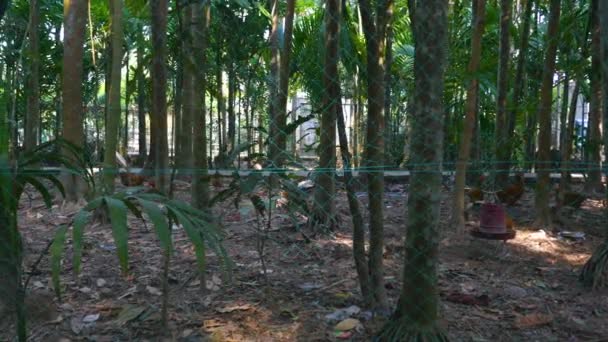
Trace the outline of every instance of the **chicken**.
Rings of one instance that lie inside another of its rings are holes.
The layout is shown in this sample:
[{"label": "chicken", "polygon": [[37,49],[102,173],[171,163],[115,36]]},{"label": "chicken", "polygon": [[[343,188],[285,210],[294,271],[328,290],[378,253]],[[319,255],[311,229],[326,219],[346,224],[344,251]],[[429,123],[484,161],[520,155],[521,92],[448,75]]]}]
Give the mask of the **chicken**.
[{"label": "chicken", "polygon": [[473,187],[475,188],[471,188],[465,189],[465,193],[469,198],[470,202],[474,203],[476,202],[483,201],[484,197],[483,191],[479,188]]},{"label": "chicken", "polygon": [[571,207],[576,209],[580,208],[582,204],[588,197],[584,194],[573,191],[566,190],[563,195],[563,202],[560,201],[560,190],[559,186],[556,186],[555,191],[555,198],[556,202],[564,206]]},{"label": "chicken", "polygon": [[120,175],[121,182],[124,186],[131,187],[136,186],[140,186],[146,181],[147,177],[143,175],[135,173],[127,172],[121,172]]},{"label": "chicken", "polygon": [[481,175],[478,180],[478,185],[470,188],[465,188],[465,193],[469,198],[470,202],[473,203],[479,202],[484,200],[484,195],[483,191],[481,187],[483,183],[485,180],[485,176]]},{"label": "chicken", "polygon": [[497,198],[503,203],[512,206],[521,198],[525,191],[524,178],[522,174],[517,174],[515,177],[515,182],[501,190],[496,193]]}]

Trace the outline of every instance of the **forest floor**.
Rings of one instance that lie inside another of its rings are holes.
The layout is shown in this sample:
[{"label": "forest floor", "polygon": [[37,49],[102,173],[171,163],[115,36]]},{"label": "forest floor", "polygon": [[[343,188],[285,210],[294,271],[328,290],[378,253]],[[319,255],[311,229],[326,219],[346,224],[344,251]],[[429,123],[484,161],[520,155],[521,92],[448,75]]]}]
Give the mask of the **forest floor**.
[{"label": "forest floor", "polygon": [[[334,234],[307,241],[283,215],[277,215],[266,243],[267,278],[263,274],[256,246],[257,236],[255,217],[244,215],[230,203],[215,210],[223,222],[226,248],[234,264],[230,281],[222,275],[218,257],[208,250],[207,293],[201,296],[193,250],[182,228],[174,230],[175,253],[170,267],[170,286],[169,329],[160,328],[160,280],[162,255],[154,232],[134,217],[130,218],[130,275],[121,277],[110,228],[95,223],[86,228],[82,271],[76,282],[72,272],[70,243],[62,267],[63,298],[60,303],[52,294],[49,259],[45,256],[32,278],[28,292],[29,331],[32,341],[346,341],[367,341],[383,324],[383,318],[374,317],[362,308],[352,254],[350,212],[342,189],[337,207],[341,223]],[[457,234],[448,226],[452,196],[444,190],[441,207],[442,227],[439,273],[441,323],[454,341],[608,341],[608,295],[583,289],[577,279],[581,267],[602,240],[606,224],[599,201],[586,200],[581,209],[573,213],[562,230],[583,232],[586,238],[578,240],[563,238],[553,232],[540,231],[530,227],[533,217],[533,194],[530,188],[516,206],[507,209],[514,220],[518,236],[505,244],[479,240]],[[394,307],[400,292],[404,253],[403,242],[406,220],[407,185],[388,183],[385,195],[385,281],[390,303]],[[40,198],[23,197],[19,217],[26,248],[26,266],[32,265],[47,245],[59,225],[69,221],[78,208],[61,205],[58,199],[52,210],[46,210]],[[13,320],[2,319],[0,323],[0,341],[12,340]],[[180,181],[176,194],[178,198],[188,199],[189,185]],[[346,322],[352,330],[336,331],[336,324],[349,316],[357,320]],[[367,201],[365,193],[357,193],[364,207]]]}]

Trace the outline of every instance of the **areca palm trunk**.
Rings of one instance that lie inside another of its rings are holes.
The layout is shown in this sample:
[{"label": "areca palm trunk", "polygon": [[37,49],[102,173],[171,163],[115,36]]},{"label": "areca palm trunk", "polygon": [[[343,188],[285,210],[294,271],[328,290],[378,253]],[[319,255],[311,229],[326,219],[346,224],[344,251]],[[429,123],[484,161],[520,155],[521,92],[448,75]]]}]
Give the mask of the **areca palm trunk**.
[{"label": "areca palm trunk", "polygon": [[40,59],[39,46],[39,31],[40,9],[39,0],[30,0],[30,18],[29,43],[29,48],[30,64],[27,85],[28,90],[27,101],[27,111],[24,142],[25,150],[31,150],[37,145],[40,133],[40,101],[39,78]]},{"label": "areca palm trunk", "polygon": [[193,5],[192,20],[192,34],[195,60],[199,62],[199,67],[194,74],[194,95],[193,102],[194,106],[193,117],[193,122],[194,132],[193,139],[196,147],[193,151],[194,166],[196,170],[193,176],[192,185],[192,196],[193,206],[199,209],[207,209],[209,198],[209,184],[207,174],[207,170],[208,166],[207,159],[206,112],[206,105],[205,96],[207,84],[206,73],[207,70],[206,65],[205,52],[207,48],[208,40],[208,35],[210,20],[210,1],[206,0],[202,3],[197,3]]},{"label": "areca palm trunk", "polygon": [[590,12],[592,16],[591,23],[591,71],[589,75],[590,85],[589,120],[589,132],[586,150],[588,162],[587,167],[588,177],[585,186],[586,191],[602,190],[601,173],[600,165],[601,157],[601,133],[600,129],[602,112],[602,88],[601,84],[602,80],[601,71],[601,46],[599,8],[599,0],[592,0]]},{"label": "areca palm trunk", "polygon": [[379,334],[379,341],[448,341],[438,324],[438,310],[439,298],[437,286],[437,278],[441,176],[438,165],[442,164],[443,148],[443,127],[444,109],[443,105],[444,73],[447,60],[447,22],[448,0],[426,0],[417,3],[415,13],[414,39],[415,43],[414,72],[415,85],[411,148],[412,171],[408,203],[408,220],[405,244],[405,261],[402,290],[397,308],[391,319]]},{"label": "areca palm trunk", "polygon": [[[464,213],[465,205],[464,196],[464,192],[466,177],[467,164],[470,158],[472,137],[476,119],[478,99],[479,81],[476,76],[473,76],[467,88],[465,107],[466,114],[465,115],[464,127],[459,148],[458,162],[456,164],[453,217],[456,228],[460,232],[464,231],[465,220]],[[482,46],[481,42],[485,26],[485,12],[486,0],[473,0],[473,21],[474,28],[471,43],[471,55],[467,71],[469,75],[476,75],[480,63]]]},{"label": "areca palm trunk", "polygon": [[325,47],[323,81],[323,89],[322,110],[320,128],[319,159],[319,170],[317,174],[317,186],[315,190],[315,205],[312,223],[314,230],[333,230],[335,225],[335,189],[336,145],[336,117],[337,111],[336,106],[340,103],[339,96],[336,92],[339,86],[338,82],[339,44],[338,36],[341,11],[341,4],[339,0],[327,0],[325,16],[325,36],[324,41]]},{"label": "areca palm trunk", "polygon": [[[64,0],[64,40],[62,79],[63,111],[63,138],[81,148],[84,144],[83,117],[83,99],[82,95],[84,43],[86,22],[86,15],[87,1],[76,1]],[[66,201],[76,201],[83,196],[83,180],[76,175],[67,173],[62,176],[66,193]]]},{"label": "areca palm trunk", "polygon": [[509,165],[506,161],[510,156],[508,145],[509,144],[507,110],[507,103],[509,68],[510,47],[509,36],[509,31],[511,20],[511,14],[512,0],[500,0],[500,6],[501,10],[499,42],[499,60],[497,92],[497,107],[495,129],[495,149],[496,163],[495,167],[496,173],[496,182],[498,187],[502,187],[506,185],[508,177],[508,169]]},{"label": "areca palm trunk", "polygon": [[545,227],[551,225],[551,214],[549,205],[551,161],[550,155],[551,135],[551,121],[553,77],[555,69],[556,57],[558,40],[557,37],[559,25],[561,6],[560,0],[551,0],[548,29],[546,35],[546,40],[548,44],[545,57],[542,80],[540,99],[537,118],[539,123],[538,154],[537,166],[538,174],[535,200],[536,210],[536,226]]},{"label": "areca palm trunk", "polygon": [[[517,114],[521,107],[520,102],[524,92],[524,81],[526,61],[528,55],[529,45],[530,29],[532,17],[532,12],[534,0],[526,0],[525,9],[523,16],[522,30],[519,37],[521,37],[516,68],[516,72],[513,89],[513,102],[507,118],[508,128],[507,136],[510,137],[515,133],[515,125],[517,118]],[[513,155],[513,148],[512,143],[510,145],[508,159],[510,160]]]},{"label": "areca palm trunk", "polygon": [[367,145],[366,154],[369,205],[370,223],[370,233],[369,264],[371,287],[373,295],[373,308],[381,312],[386,311],[388,306],[384,284],[383,266],[384,214],[383,208],[384,182],[384,127],[385,76],[386,32],[392,17],[393,0],[373,1],[374,6],[367,0],[359,1],[366,44],[367,60],[367,84],[368,114],[366,138]]},{"label": "areca palm trunk", "polygon": [[[143,57],[144,50],[143,49],[143,34],[139,31],[137,45],[137,69],[136,73],[137,89],[138,124],[138,138],[139,164],[142,165],[145,161],[147,153],[147,140],[146,138],[147,130],[145,106],[146,92],[144,72]],[[141,26],[138,30],[144,29]]]},{"label": "areca palm trunk", "polygon": [[168,150],[167,127],[167,108],[166,91],[167,87],[166,62],[166,42],[167,20],[168,5],[166,0],[156,0],[151,2],[152,32],[152,66],[151,70],[152,90],[152,119],[155,123],[156,131],[155,141],[154,162],[155,175],[156,179],[155,185],[158,190],[164,193],[168,193]]},{"label": "areca palm trunk", "polygon": [[121,113],[121,70],[123,50],[122,6],[122,0],[112,0],[110,5],[111,13],[111,45],[112,43],[111,75],[108,104],[109,104],[108,114],[106,120],[106,129],[104,159],[104,179],[105,191],[110,194],[114,192],[114,182],[116,174],[116,155],[119,125]]}]

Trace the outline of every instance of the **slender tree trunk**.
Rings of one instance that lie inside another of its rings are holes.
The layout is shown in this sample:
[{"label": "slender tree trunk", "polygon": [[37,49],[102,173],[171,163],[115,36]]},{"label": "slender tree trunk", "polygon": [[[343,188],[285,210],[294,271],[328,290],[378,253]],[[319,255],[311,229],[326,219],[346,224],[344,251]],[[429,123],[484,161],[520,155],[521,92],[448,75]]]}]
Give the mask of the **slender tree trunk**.
[{"label": "slender tree trunk", "polygon": [[[137,96],[138,118],[138,139],[139,161],[139,165],[143,165],[145,161],[147,153],[147,146],[146,135],[147,133],[145,100],[146,94],[146,87],[145,83],[143,57],[144,51],[143,47],[144,41],[143,35],[140,30],[138,34],[137,49]],[[144,29],[141,26],[139,30]]]},{"label": "slender tree trunk", "polygon": [[[356,195],[355,180],[352,174],[352,157],[348,147],[348,143],[341,101],[341,95],[338,96],[339,102],[335,109],[337,110],[337,120],[340,149],[344,167],[344,180],[346,188],[349,207],[352,218],[353,230],[353,254],[361,292],[366,307],[372,306],[373,301],[370,280],[369,271],[365,253],[365,233],[364,222],[359,202]],[[335,93],[341,94],[340,88]],[[335,83],[339,88],[339,80]]]},{"label": "slender tree trunk", "polygon": [[602,113],[602,105],[601,46],[599,8],[599,0],[592,0],[591,5],[590,12],[592,16],[591,35],[591,71],[589,75],[590,83],[590,92],[588,138],[586,148],[588,162],[587,167],[588,176],[585,186],[585,191],[594,191],[603,192],[603,187],[601,177],[602,176],[600,167],[602,138],[600,129]]},{"label": "slender tree trunk", "polygon": [[233,61],[228,61],[228,101],[227,105],[228,123],[228,127],[227,131],[228,137],[227,151],[231,151],[235,148],[236,136],[236,125],[235,106],[236,78],[236,73]]},{"label": "slender tree trunk", "polygon": [[226,110],[225,101],[223,93],[223,81],[222,64],[221,45],[221,41],[218,47],[217,56],[216,54],[217,62],[216,69],[217,75],[216,74],[217,82],[217,98],[218,120],[218,125],[219,147],[218,157],[221,157],[222,161],[220,166],[225,167],[223,159],[225,154],[227,153],[227,143],[226,120]]},{"label": "slender tree trunk", "polygon": [[198,68],[194,74],[193,121],[194,132],[193,139],[196,147],[193,151],[194,165],[196,169],[196,173],[193,177],[192,190],[192,198],[193,206],[200,209],[207,209],[209,198],[207,151],[206,122],[206,105],[205,96],[207,83],[206,74],[207,69],[206,65],[205,52],[207,48],[208,34],[208,29],[211,21],[210,12],[210,0],[206,0],[202,3],[197,3],[193,4],[192,19],[192,33],[194,57],[198,64]]},{"label": "slender tree trunk", "polygon": [[[520,34],[521,39],[518,54],[513,91],[513,101],[507,118],[508,124],[508,129],[507,136],[512,137],[515,132],[515,125],[517,118],[517,114],[521,109],[521,100],[524,93],[524,80],[527,55],[528,57],[529,44],[530,28],[532,16],[532,11],[534,0],[525,0],[525,11],[523,15],[523,19],[522,30]],[[509,155],[507,156],[510,161],[513,156],[513,147],[511,142],[509,149]]]},{"label": "slender tree trunk", "polygon": [[280,130],[278,119],[280,110],[279,95],[280,91],[279,84],[280,60],[279,21],[279,0],[270,0],[271,10],[271,26],[269,39],[271,56],[269,70],[270,74],[269,79],[269,128],[268,160],[271,164],[271,168],[277,168],[277,154],[279,150],[278,142],[278,137]]},{"label": "slender tree trunk", "polygon": [[128,46],[125,52],[126,54],[126,59],[125,88],[125,106],[123,134],[122,139],[123,137],[123,152],[126,159],[128,156],[129,134],[129,107],[130,97],[131,91],[129,87],[129,49]]},{"label": "slender tree trunk", "polygon": [[511,12],[512,0],[500,0],[501,13],[499,41],[499,59],[497,93],[497,107],[495,131],[495,149],[496,163],[495,167],[496,173],[496,187],[501,188],[507,184],[509,170],[507,161],[510,156],[508,145],[509,143],[507,111],[507,98],[509,82],[509,63],[510,53],[509,30],[512,17]]},{"label": "slender tree trunk", "polygon": [[569,93],[570,75],[568,71],[565,72],[563,82],[561,92],[562,90],[560,101],[561,106],[560,111],[559,148],[562,153],[560,156],[560,160],[563,154],[564,146],[566,143],[566,137],[568,126],[568,112],[569,104],[568,100],[570,95]]},{"label": "slender tree trunk", "polygon": [[379,341],[448,341],[438,323],[438,313],[439,298],[437,284],[440,197],[441,177],[438,168],[442,161],[442,154],[444,73],[447,60],[447,34],[448,0],[426,0],[417,4],[415,11],[415,20],[414,37],[416,49],[414,63],[415,92],[411,150],[412,170],[408,203],[408,220],[405,244],[405,261],[402,290],[397,309],[389,322],[380,333]]},{"label": "slender tree trunk", "polygon": [[27,110],[24,143],[26,152],[32,149],[39,143],[40,127],[40,95],[39,82],[40,54],[39,50],[40,12],[40,7],[39,0],[30,0],[30,18],[29,43],[29,47],[28,51],[30,60],[29,67],[29,74],[27,80]]},{"label": "slender tree trunk", "polygon": [[538,111],[539,131],[539,148],[537,165],[538,173],[535,202],[536,206],[536,225],[542,227],[546,227],[551,225],[551,215],[549,204],[551,187],[550,183],[551,161],[550,155],[551,135],[551,119],[552,101],[553,79],[555,68],[558,39],[557,37],[559,26],[561,5],[560,0],[551,0],[548,28],[545,41],[548,42],[545,58],[543,72],[539,107]]},{"label": "slender tree trunk", "polygon": [[118,134],[121,112],[121,70],[123,54],[123,46],[122,9],[123,5],[121,0],[112,0],[110,4],[111,18],[111,42],[112,48],[111,71],[108,98],[108,107],[106,122],[105,147],[104,154],[104,178],[105,192],[109,194],[114,193],[114,181],[116,174],[116,157]]},{"label": "slender tree trunk", "polygon": [[282,167],[287,157],[287,149],[286,142],[287,136],[285,131],[287,118],[287,106],[289,79],[289,66],[291,58],[292,42],[296,0],[287,0],[287,5],[285,18],[284,37],[280,53],[278,94],[277,95],[278,109],[276,119],[276,128],[278,129],[276,139],[277,147],[277,151],[275,155],[277,166]]},{"label": "slender tree trunk", "polygon": [[[600,44],[602,52],[601,64],[602,70],[602,86],[603,94],[602,92],[603,104],[603,133],[604,155],[604,176],[608,178],[608,3],[605,1],[601,1],[599,7],[598,15],[600,22],[600,33],[601,40]],[[608,189],[606,189],[606,199],[608,202]]]},{"label": "slender tree trunk", "polygon": [[383,207],[384,183],[384,124],[385,68],[386,38],[387,28],[391,20],[393,1],[389,0],[379,2],[377,8],[373,11],[368,0],[359,0],[367,53],[367,84],[368,114],[366,139],[367,149],[366,153],[370,223],[369,269],[374,301],[373,306],[376,311],[383,312],[389,310],[384,285],[383,263],[384,217]]},{"label": "slender tree trunk", "polygon": [[396,156],[394,155],[393,128],[394,124],[392,116],[391,107],[392,75],[391,71],[393,60],[392,43],[393,45],[393,26],[391,22],[387,26],[385,68],[386,72],[384,73],[385,81],[384,110],[386,121],[386,128],[384,133],[385,137],[385,164],[391,166],[397,166],[395,164]]},{"label": "slender tree trunk", "polygon": [[339,94],[335,94],[339,87],[338,81],[339,47],[338,36],[339,32],[341,11],[341,4],[339,0],[327,0],[325,16],[325,34],[324,41],[325,47],[323,81],[323,110],[321,116],[319,154],[319,166],[316,183],[314,216],[311,222],[316,231],[331,230],[335,229],[335,189],[336,145],[336,117]]},{"label": "slender tree trunk", "polygon": [[564,205],[564,193],[570,189],[570,181],[572,164],[571,161],[575,119],[580,87],[579,83],[577,80],[571,95],[571,101],[569,104],[569,109],[566,109],[568,112],[564,129],[565,129],[563,140],[563,144],[561,147],[561,173],[559,189],[563,190],[559,192],[559,197],[558,206]]},{"label": "slender tree trunk", "polygon": [[182,169],[187,169],[188,173],[193,167],[193,124],[195,112],[199,110],[195,105],[195,97],[202,95],[195,93],[195,75],[198,71],[200,61],[197,61],[194,57],[194,52],[193,24],[193,10],[194,4],[192,3],[180,8],[181,14],[181,59],[181,68],[182,72],[180,76],[181,82],[180,86],[181,90],[181,111],[178,122],[179,132],[177,135],[178,139],[176,146],[179,146],[179,156],[176,160],[177,165]]},{"label": "slender tree trunk", "polygon": [[465,112],[464,130],[462,134],[459,148],[458,161],[456,165],[454,196],[453,218],[457,231],[464,232],[465,220],[464,214],[465,204],[464,192],[466,177],[467,165],[470,157],[472,137],[476,119],[478,99],[479,79],[475,76],[478,71],[481,57],[482,45],[482,38],[485,28],[485,14],[486,0],[473,0],[473,34],[471,42],[471,55],[468,67],[467,72],[472,78],[468,85],[465,106]]},{"label": "slender tree trunk", "polygon": [[152,28],[152,66],[151,70],[152,88],[152,117],[157,130],[156,134],[154,164],[156,180],[155,184],[157,189],[164,193],[168,193],[168,150],[167,127],[167,105],[166,92],[167,88],[166,53],[167,48],[166,45],[167,17],[168,7],[167,0],[157,0],[151,2]]},{"label": "slender tree trunk", "polygon": [[[54,138],[57,139],[61,135],[62,121],[62,87],[57,86],[55,89],[55,115],[56,113],[55,122],[55,127]],[[61,28],[61,24],[60,24],[54,28],[54,40],[55,48],[59,50],[63,47],[60,36]],[[59,73],[56,78],[57,84],[63,84],[62,79],[62,75],[63,74]]]},{"label": "slender tree trunk", "polygon": [[[82,94],[83,72],[83,62],[85,30],[87,18],[86,13],[87,5],[86,1],[76,1],[64,0],[64,45],[63,68],[62,84],[63,104],[63,138],[80,147],[84,147],[83,116],[83,98]],[[77,201],[82,195],[84,190],[82,179],[75,175],[71,174],[64,174],[62,178],[66,192],[66,201]]]}]

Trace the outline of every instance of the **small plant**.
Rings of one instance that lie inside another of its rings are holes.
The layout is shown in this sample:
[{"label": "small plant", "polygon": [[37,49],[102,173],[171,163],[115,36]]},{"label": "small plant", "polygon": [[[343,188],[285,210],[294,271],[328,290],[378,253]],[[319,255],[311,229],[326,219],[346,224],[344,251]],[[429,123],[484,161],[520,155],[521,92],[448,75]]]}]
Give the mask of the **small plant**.
[{"label": "small plant", "polygon": [[[75,145],[62,139],[58,139],[40,145],[32,150],[21,154],[14,160],[10,160],[5,150],[0,152],[0,278],[4,279],[0,290],[3,298],[14,298],[10,304],[14,306],[17,320],[17,334],[19,341],[25,341],[27,337],[26,318],[24,307],[26,292],[22,277],[23,248],[17,220],[18,203],[27,186],[31,186],[40,193],[47,208],[51,208],[53,198],[45,181],[49,182],[65,197],[64,187],[58,179],[56,174],[40,168],[43,163],[56,163],[65,165],[66,170],[82,176],[90,183],[94,184],[94,180],[85,161],[82,157],[82,150]],[[55,153],[60,148],[64,153]]]},{"label": "small plant", "polygon": [[[171,228],[173,224],[182,225],[195,250],[202,291],[206,288],[205,273],[206,263],[205,250],[207,246],[215,251],[221,259],[225,272],[229,270],[230,261],[226,252],[222,245],[222,234],[214,219],[203,211],[197,210],[182,201],[170,199],[164,195],[141,188],[127,188],[127,190],[108,196],[101,196],[92,200],[74,216],[72,233],[73,245],[73,269],[77,275],[80,270],[83,238],[85,226],[91,219],[95,210],[102,209],[107,211],[121,269],[124,275],[128,274],[128,237],[127,214],[130,212],[138,218],[144,220],[144,213],[152,224],[162,249],[164,258],[162,280],[163,288],[162,318],[163,326],[167,326],[168,286],[168,275],[169,261],[173,251],[172,247]],[[57,296],[61,295],[59,278],[61,257],[66,238],[67,226],[63,226],[58,231],[51,249],[52,271],[53,283]]]}]

